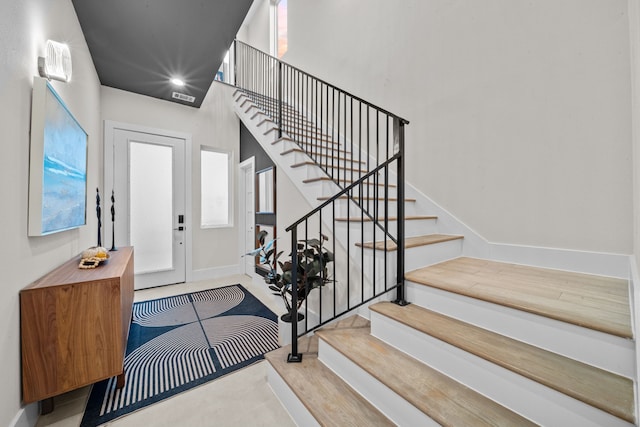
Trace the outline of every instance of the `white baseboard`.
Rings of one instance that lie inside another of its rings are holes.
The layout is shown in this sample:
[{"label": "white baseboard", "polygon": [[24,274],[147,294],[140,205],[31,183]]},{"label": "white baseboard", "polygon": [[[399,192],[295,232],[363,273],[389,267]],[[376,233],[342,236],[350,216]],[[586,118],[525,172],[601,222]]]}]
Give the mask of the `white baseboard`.
[{"label": "white baseboard", "polygon": [[24,407],[20,409],[13,419],[9,425],[9,427],[34,427],[38,421],[39,415],[39,403],[35,402]]},{"label": "white baseboard", "polygon": [[557,269],[624,279],[629,279],[630,263],[631,256],[624,254],[601,253],[573,250],[539,247],[507,244],[489,243],[489,251],[488,258],[493,260],[553,269]]},{"label": "white baseboard", "polygon": [[241,267],[239,264],[226,266],[216,267],[203,269],[193,270],[191,274],[191,280],[194,281],[208,280],[213,279],[234,275],[241,274]]}]

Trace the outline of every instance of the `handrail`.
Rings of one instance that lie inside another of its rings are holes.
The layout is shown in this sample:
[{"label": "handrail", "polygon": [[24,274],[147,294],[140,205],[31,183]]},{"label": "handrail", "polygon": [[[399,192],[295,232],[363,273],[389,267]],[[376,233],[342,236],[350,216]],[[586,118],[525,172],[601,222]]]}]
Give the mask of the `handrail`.
[{"label": "handrail", "polygon": [[292,69],[301,72],[323,84],[340,91],[346,95],[372,108],[374,108],[380,112],[395,118],[405,124],[409,124],[409,121],[399,116],[373,104],[334,85],[303,70],[267,53],[248,44],[236,39],[235,42],[257,51],[266,56],[282,64],[286,65]]},{"label": "handrail", "polygon": [[[291,352],[287,361],[300,362],[303,356],[297,351],[299,337],[393,290],[397,292],[396,303],[404,306],[404,234],[405,205],[404,190],[404,127],[408,121],[373,104],[240,41],[236,40],[233,48],[235,85],[243,90],[250,104],[246,112],[255,107],[273,123],[266,132],[277,130],[280,139],[285,132],[340,190],[287,227],[285,231],[291,233],[291,261],[289,287],[291,298]],[[310,265],[306,258],[319,243],[329,239],[324,233],[333,235],[332,250],[315,261],[318,265]],[[298,309],[304,309],[304,331],[299,335],[297,319]],[[390,203],[396,202],[396,231],[391,228]],[[395,244],[396,258],[389,255],[388,244]],[[328,262],[332,264],[333,274],[329,281]],[[359,272],[351,271],[359,258]],[[395,173],[395,185],[390,182],[390,173]],[[393,187],[397,188],[395,198],[389,194]],[[340,257],[336,257],[336,247],[342,252]],[[320,290],[310,295],[311,291],[319,286]],[[310,326],[310,314],[316,317]],[[309,234],[320,239],[309,239]],[[321,287],[331,283],[329,289]]]}]

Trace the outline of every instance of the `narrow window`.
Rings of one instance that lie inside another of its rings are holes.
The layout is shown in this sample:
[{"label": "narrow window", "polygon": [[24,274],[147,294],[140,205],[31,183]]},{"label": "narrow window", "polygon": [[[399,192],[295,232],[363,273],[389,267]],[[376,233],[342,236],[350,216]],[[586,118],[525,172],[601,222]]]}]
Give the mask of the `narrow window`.
[{"label": "narrow window", "polygon": [[232,157],[231,153],[209,147],[201,146],[201,227],[205,228],[228,227],[233,225],[232,204],[231,200],[232,188],[231,169],[232,171]]},{"label": "narrow window", "polygon": [[288,51],[288,37],[287,0],[278,0],[274,3],[275,13],[274,25],[275,45],[275,55],[280,58]]}]

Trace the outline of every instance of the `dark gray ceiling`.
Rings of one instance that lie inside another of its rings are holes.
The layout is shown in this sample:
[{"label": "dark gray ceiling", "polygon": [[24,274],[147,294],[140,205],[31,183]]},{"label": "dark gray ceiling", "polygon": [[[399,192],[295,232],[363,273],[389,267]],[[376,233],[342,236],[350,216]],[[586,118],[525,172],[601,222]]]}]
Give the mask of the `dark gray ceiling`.
[{"label": "dark gray ceiling", "polygon": [[[103,85],[196,107],[200,106],[227,51],[254,0],[72,0],[100,80]],[[171,97],[173,90],[196,97],[194,104],[176,100]],[[181,78],[187,84],[181,88],[174,87],[169,80],[173,77]]]}]

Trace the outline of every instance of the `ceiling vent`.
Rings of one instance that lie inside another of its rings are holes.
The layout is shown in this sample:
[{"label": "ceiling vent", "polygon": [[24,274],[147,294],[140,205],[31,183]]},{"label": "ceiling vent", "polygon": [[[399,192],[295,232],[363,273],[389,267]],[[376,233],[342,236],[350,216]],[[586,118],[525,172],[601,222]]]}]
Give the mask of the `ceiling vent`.
[{"label": "ceiling vent", "polygon": [[172,93],[172,98],[191,103],[194,103],[195,101],[195,97],[181,93],[175,92]]}]

